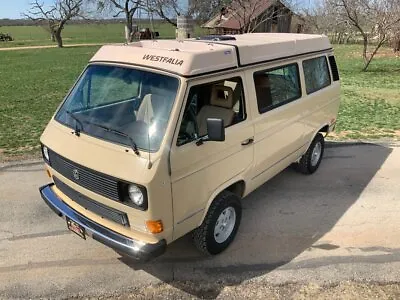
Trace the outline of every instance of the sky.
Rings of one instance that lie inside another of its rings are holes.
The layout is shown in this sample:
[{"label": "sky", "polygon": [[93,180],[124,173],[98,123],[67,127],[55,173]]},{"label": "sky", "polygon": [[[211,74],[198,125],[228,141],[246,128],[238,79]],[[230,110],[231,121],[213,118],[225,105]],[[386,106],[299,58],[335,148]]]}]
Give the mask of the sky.
[{"label": "sky", "polygon": [[[17,19],[22,18],[21,13],[25,12],[30,8],[29,4],[31,0],[0,0],[0,19],[5,18],[13,19]],[[42,0],[39,2],[43,2],[46,4],[50,4],[55,0]],[[304,0],[305,4],[314,2],[316,0]]]},{"label": "sky", "polygon": [[[6,18],[13,19],[18,19],[23,18],[20,13],[26,12],[30,7],[30,2],[33,0],[0,0],[0,19]],[[39,3],[43,3],[46,5],[50,5],[54,3],[54,0],[40,0]],[[110,14],[110,17],[112,17],[112,14]]]},{"label": "sky", "polygon": [[[0,0],[0,20],[1,18],[5,18],[16,19],[21,18],[21,13],[29,9],[30,5],[29,6],[30,0]],[[42,0],[42,2],[46,3],[50,3],[53,1],[51,0]]]}]

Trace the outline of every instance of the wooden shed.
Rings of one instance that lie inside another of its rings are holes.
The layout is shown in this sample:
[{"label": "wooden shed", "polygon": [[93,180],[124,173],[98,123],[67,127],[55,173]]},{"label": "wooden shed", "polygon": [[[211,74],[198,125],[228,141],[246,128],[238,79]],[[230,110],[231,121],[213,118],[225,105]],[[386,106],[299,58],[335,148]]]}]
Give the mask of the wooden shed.
[{"label": "wooden shed", "polygon": [[304,20],[299,16],[295,14],[286,6],[278,0],[233,0],[229,6],[222,8],[220,12],[215,15],[201,27],[209,29],[209,34],[236,34],[252,32],[299,33],[303,32],[304,24]]}]

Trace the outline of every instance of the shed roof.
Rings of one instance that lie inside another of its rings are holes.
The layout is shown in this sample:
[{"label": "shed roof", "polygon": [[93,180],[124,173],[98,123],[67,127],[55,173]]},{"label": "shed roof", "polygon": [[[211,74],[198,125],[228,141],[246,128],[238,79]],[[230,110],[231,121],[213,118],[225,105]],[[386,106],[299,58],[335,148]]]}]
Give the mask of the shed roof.
[{"label": "shed roof", "polygon": [[92,57],[91,62],[115,62],[139,65],[174,73],[183,76],[191,76],[254,64],[281,58],[329,49],[331,48],[330,42],[326,36],[320,35],[277,33],[252,33],[232,36],[232,40],[216,41],[190,39],[181,41],[177,40],[154,40],[140,41],[126,45],[105,45]]},{"label": "shed roof", "polygon": [[252,0],[244,1],[233,0],[227,9],[227,13],[223,15],[220,13],[215,14],[211,19],[202,25],[203,28],[222,28],[234,30],[240,30],[247,24],[243,24],[244,21],[249,22],[258,17],[274,4],[286,7],[281,1],[271,0]]}]

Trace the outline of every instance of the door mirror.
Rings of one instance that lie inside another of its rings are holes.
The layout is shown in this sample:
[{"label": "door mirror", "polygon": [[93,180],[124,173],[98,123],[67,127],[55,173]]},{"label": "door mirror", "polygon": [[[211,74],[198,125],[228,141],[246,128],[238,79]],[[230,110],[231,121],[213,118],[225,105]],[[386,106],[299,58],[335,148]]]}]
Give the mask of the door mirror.
[{"label": "door mirror", "polygon": [[207,118],[207,136],[205,137],[200,138],[196,143],[197,147],[208,141],[219,141],[217,142],[225,141],[225,133],[224,122],[222,119],[212,118]]},{"label": "door mirror", "polygon": [[212,118],[208,118],[207,121],[207,125],[208,141],[225,141],[225,134],[224,121],[221,119]]}]

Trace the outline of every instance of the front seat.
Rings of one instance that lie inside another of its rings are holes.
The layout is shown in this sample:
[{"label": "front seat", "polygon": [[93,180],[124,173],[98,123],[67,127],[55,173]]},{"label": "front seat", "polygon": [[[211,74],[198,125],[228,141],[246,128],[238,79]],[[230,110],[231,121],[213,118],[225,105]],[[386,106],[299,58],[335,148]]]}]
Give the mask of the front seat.
[{"label": "front seat", "polygon": [[152,102],[153,95],[151,94],[146,94],[143,99],[136,113],[136,120],[141,121],[142,121],[147,124],[150,125],[154,117],[154,112]]},{"label": "front seat", "polygon": [[140,105],[136,114],[136,120],[142,121],[149,125],[151,124],[153,120],[157,117],[164,121],[168,120],[168,115],[173,103],[173,96],[169,95],[168,94],[169,89],[161,84],[160,86],[154,86],[156,85],[150,87],[150,93],[145,95]]},{"label": "front seat", "polygon": [[204,105],[199,112],[197,116],[197,123],[199,132],[199,136],[203,136],[207,134],[207,118],[216,118],[224,120],[224,126],[226,127],[232,124],[234,117],[233,104],[233,91],[231,87],[219,85],[212,86],[210,105]]}]

